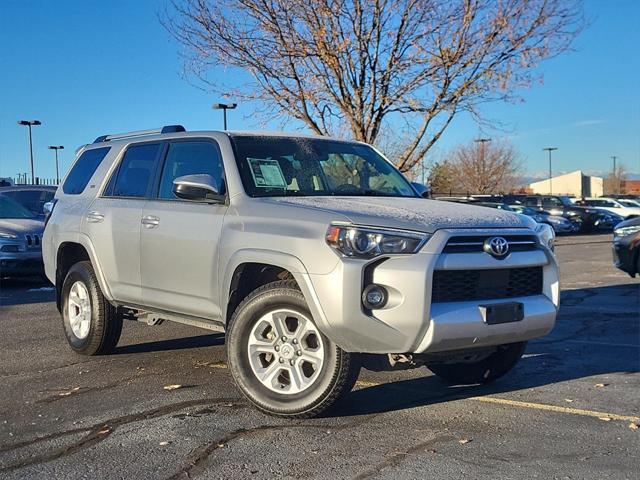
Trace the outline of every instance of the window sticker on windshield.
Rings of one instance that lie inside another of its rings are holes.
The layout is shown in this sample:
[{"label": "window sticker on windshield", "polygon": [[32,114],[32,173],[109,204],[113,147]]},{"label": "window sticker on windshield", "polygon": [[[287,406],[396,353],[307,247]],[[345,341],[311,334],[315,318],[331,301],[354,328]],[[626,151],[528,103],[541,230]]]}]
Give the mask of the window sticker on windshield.
[{"label": "window sticker on windshield", "polygon": [[277,160],[265,159],[247,158],[256,187],[277,187],[286,188],[287,186],[283,173]]}]

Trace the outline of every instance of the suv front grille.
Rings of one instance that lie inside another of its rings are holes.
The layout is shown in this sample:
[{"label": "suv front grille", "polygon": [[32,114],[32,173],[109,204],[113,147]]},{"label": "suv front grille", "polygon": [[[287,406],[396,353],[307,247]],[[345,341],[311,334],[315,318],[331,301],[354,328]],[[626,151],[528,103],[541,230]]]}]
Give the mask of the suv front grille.
[{"label": "suv front grille", "polygon": [[482,270],[436,270],[433,277],[432,290],[432,303],[501,299],[542,294],[543,284],[543,276],[542,267],[524,267],[522,268],[490,269]]},{"label": "suv front grille", "polygon": [[[485,240],[499,235],[484,235],[480,236],[454,236],[449,239],[443,250],[443,253],[468,253],[483,252],[483,247]],[[502,236],[509,244],[509,252],[536,250],[538,247],[536,237],[532,235],[504,235]]]}]

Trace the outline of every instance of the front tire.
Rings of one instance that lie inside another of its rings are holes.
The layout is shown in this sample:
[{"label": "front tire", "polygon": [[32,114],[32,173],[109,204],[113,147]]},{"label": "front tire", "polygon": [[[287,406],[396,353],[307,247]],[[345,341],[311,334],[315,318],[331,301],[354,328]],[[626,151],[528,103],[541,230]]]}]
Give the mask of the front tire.
[{"label": "front tire", "polygon": [[118,343],[122,329],[122,318],[117,314],[116,310],[104,297],[97,280],[93,267],[89,261],[81,261],[72,266],[65,278],[62,289],[62,318],[65,335],[70,346],[75,352],[85,355],[98,355],[111,353]]},{"label": "front tire", "polygon": [[237,308],[228,327],[226,344],[228,363],[235,382],[243,394],[260,410],[271,415],[292,418],[311,418],[319,415],[333,405],[338,399],[351,390],[358,376],[359,368],[355,357],[340,348],[317,329],[304,298],[293,280],[284,280],[270,283],[253,291]]},{"label": "front tire", "polygon": [[481,360],[476,362],[464,363],[466,362],[447,364],[427,364],[427,367],[436,375],[449,383],[458,385],[483,384],[488,384],[507,374],[517,363],[523,354],[526,346],[526,342],[521,342],[497,346],[496,352]]}]

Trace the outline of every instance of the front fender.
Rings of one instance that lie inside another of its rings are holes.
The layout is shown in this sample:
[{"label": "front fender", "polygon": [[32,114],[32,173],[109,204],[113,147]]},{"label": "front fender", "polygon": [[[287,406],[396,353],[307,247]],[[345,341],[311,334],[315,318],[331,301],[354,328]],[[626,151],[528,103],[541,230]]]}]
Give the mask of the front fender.
[{"label": "front fender", "polygon": [[316,324],[320,331],[333,341],[339,344],[332,336],[325,314],[312,284],[307,270],[301,260],[296,256],[276,251],[261,249],[241,249],[232,254],[226,264],[222,277],[220,297],[220,302],[222,313],[222,319],[227,318],[227,302],[234,273],[240,264],[249,263],[258,263],[271,265],[285,269],[291,273],[298,284]]}]

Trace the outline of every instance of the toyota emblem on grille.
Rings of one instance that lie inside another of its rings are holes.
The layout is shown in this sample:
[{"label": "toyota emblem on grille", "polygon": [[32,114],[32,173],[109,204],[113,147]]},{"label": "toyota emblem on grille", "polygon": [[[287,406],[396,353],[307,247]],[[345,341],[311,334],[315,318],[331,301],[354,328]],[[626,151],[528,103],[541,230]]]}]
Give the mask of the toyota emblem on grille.
[{"label": "toyota emblem on grille", "polygon": [[509,248],[509,243],[505,238],[501,237],[492,237],[485,240],[484,245],[484,251],[488,253],[497,258],[501,258],[507,255]]}]

